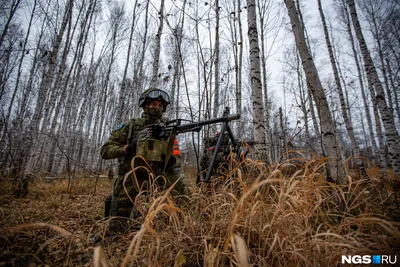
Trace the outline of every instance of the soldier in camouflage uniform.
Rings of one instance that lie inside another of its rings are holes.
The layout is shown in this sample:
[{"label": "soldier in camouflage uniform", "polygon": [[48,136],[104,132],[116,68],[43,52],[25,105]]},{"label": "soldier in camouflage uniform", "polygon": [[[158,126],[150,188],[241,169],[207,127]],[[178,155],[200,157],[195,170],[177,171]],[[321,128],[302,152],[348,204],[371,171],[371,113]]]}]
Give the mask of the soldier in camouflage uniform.
[{"label": "soldier in camouflage uniform", "polygon": [[[137,210],[129,197],[134,200],[142,188],[147,184],[149,177],[148,172],[141,168],[136,171],[136,175],[138,184],[134,183],[132,174],[127,178],[124,185],[124,178],[125,174],[131,170],[131,162],[136,153],[138,140],[143,137],[143,130],[149,129],[147,135],[151,135],[151,129],[146,126],[153,124],[164,124],[165,120],[162,116],[170,102],[169,96],[166,92],[153,88],[144,92],[139,99],[139,106],[143,108],[143,113],[141,118],[136,118],[121,124],[112,132],[108,140],[101,148],[101,155],[103,159],[110,159],[119,158],[118,177],[114,185],[114,191],[112,196],[110,214],[112,216],[127,217],[133,219],[139,216]],[[176,184],[172,193],[175,198],[189,195],[189,191],[185,177],[180,169],[180,153],[177,149],[177,143],[175,143],[174,150],[167,164],[150,162],[149,163],[156,175],[162,174],[166,165],[164,175],[167,180],[165,185],[167,188],[180,178],[179,182]],[[119,220],[113,219],[110,223],[110,230],[119,230],[126,226],[126,220]],[[142,160],[135,161],[135,167],[140,166],[146,166]],[[125,191],[124,186],[128,190],[129,198]]]}]

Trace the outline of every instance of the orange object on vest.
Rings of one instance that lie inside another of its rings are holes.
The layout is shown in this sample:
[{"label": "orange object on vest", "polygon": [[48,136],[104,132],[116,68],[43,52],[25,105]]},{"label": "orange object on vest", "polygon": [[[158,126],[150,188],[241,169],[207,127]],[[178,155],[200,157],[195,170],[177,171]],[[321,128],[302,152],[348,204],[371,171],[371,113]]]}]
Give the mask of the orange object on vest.
[{"label": "orange object on vest", "polygon": [[173,152],[173,156],[180,156],[181,154],[180,152],[178,142],[176,138],[174,141]]}]

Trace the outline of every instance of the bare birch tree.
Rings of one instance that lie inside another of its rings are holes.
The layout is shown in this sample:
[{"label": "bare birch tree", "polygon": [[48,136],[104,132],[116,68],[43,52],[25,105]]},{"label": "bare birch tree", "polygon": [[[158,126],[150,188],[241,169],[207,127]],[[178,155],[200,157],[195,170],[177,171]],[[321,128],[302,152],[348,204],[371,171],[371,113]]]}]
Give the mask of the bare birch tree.
[{"label": "bare birch tree", "polygon": [[267,61],[275,51],[277,49],[275,48],[280,30],[283,22],[282,17],[282,7],[281,3],[277,3],[271,0],[257,0],[258,11],[258,15],[260,23],[260,41],[261,45],[260,50],[261,63],[262,77],[262,83],[264,104],[266,123],[267,131],[269,126],[271,107],[271,102],[269,98],[268,74],[267,67]]},{"label": "bare birch tree", "polygon": [[351,14],[352,21],[363,57],[364,61],[364,66],[367,74],[367,78],[369,82],[374,89],[376,94],[373,100],[377,105],[381,114],[382,118],[383,125],[385,130],[385,135],[388,148],[389,157],[391,161],[392,168],[397,175],[400,175],[400,153],[398,145],[399,135],[395,127],[394,123],[394,119],[390,111],[386,102],[385,97],[384,90],[379,78],[373,61],[364,38],[358,18],[357,12],[354,0],[346,0]]},{"label": "bare birch tree", "polygon": [[[74,3],[74,0],[69,0],[66,4],[64,13],[60,28],[52,45],[52,50],[45,54],[49,54],[48,61],[39,89],[35,110],[31,123],[31,131],[35,138],[38,138],[38,132],[42,115],[43,109],[48,92],[51,87],[54,76],[54,73],[57,68],[57,59],[60,47],[62,45],[62,41],[64,37],[65,31],[70,22],[73,7]],[[38,157],[34,158],[32,156],[27,170],[31,170],[33,168],[34,164]],[[29,145],[27,150],[29,153],[33,153],[32,149],[34,144],[34,142]]]},{"label": "bare birch tree", "polygon": [[387,19],[395,8],[395,6],[400,4],[391,1],[365,0],[360,2],[360,7],[364,14],[368,23],[369,27],[368,27],[374,40],[375,50],[378,56],[377,65],[380,72],[383,80],[384,90],[389,110],[393,114],[394,110],[393,105],[393,94],[390,90],[389,85],[389,80],[386,63],[384,57],[383,44],[382,46],[383,39],[382,34],[384,33],[383,28]]},{"label": "bare birch tree", "polygon": [[126,93],[125,91],[127,88],[127,74],[131,55],[131,51],[133,43],[133,36],[137,21],[137,16],[138,0],[136,0],[134,4],[134,7],[132,13],[132,20],[130,29],[130,33],[128,43],[128,47],[125,66],[121,83],[119,95],[118,108],[116,120],[116,122],[120,122],[126,119],[125,112]]},{"label": "bare birch tree", "polygon": [[263,101],[262,96],[262,87],[260,63],[260,52],[258,35],[257,24],[257,17],[255,0],[247,0],[248,34],[250,50],[251,80],[253,110],[254,140],[256,144],[255,147],[255,157],[266,161],[266,138],[265,117]]},{"label": "bare birch tree", "polygon": [[2,9],[5,7],[10,10],[9,11],[7,14],[3,14],[3,10],[1,12],[0,14],[7,16],[2,18],[2,19],[5,18],[5,21],[4,26],[2,30],[2,32],[0,36],[0,47],[2,46],[4,39],[7,34],[9,30],[15,15],[16,15],[17,10],[20,8],[21,0],[12,0],[11,2],[11,6],[7,7],[9,6],[2,6]]},{"label": "bare birch tree", "polygon": [[366,135],[367,141],[368,139],[368,144],[372,146],[372,157],[379,154],[378,146],[377,145],[372,124],[372,120],[367,98],[363,79],[363,75],[356,48],[353,35],[351,28],[351,22],[346,5],[345,0],[342,0],[340,4],[341,4],[340,9],[340,15],[346,25],[346,30],[351,47],[352,55],[356,66],[358,77],[358,81],[362,99],[364,106],[365,117],[366,117],[368,128],[368,138]]},{"label": "bare birch tree", "polygon": [[155,46],[154,50],[153,67],[152,78],[150,86],[153,87],[157,87],[157,82],[159,74],[160,57],[161,49],[161,44],[163,29],[165,12],[164,9],[165,0],[161,0],[160,8],[158,11],[159,25],[157,33],[155,37]]},{"label": "bare birch tree", "polygon": [[169,71],[173,72],[173,76],[170,93],[171,99],[171,105],[176,119],[179,118],[179,108],[180,90],[180,86],[183,61],[182,54],[182,50],[183,34],[185,18],[186,6],[187,0],[184,0],[177,24],[172,28],[173,34],[173,42],[175,43],[173,55],[174,55],[173,61],[173,65],[168,66]]},{"label": "bare birch tree", "polygon": [[214,66],[215,64],[214,71],[214,99],[213,116],[215,119],[218,115],[218,113],[220,102],[219,104],[220,86],[220,9],[219,0],[216,0],[215,3],[214,10],[215,8],[216,19],[214,47]]},{"label": "bare birch tree", "polygon": [[337,143],[335,125],[330,111],[328,102],[312,57],[306,44],[304,33],[301,27],[298,12],[293,0],[285,0],[286,7],[287,7],[297,48],[299,51],[303,66],[306,75],[307,85],[313,96],[317,109],[320,121],[323,146],[325,155],[328,159],[328,179],[332,176],[338,184],[343,184],[345,181],[345,173],[343,164]]},{"label": "bare birch tree", "polygon": [[[310,115],[312,120],[316,138],[318,146],[317,147],[318,154],[322,155],[324,154],[324,150],[322,142],[322,138],[321,133],[320,124],[318,120],[317,115],[315,111],[316,108],[314,104],[315,102],[313,98],[313,95],[310,90],[307,90],[308,99]],[[298,15],[302,31],[304,32],[305,38],[306,43],[309,50],[309,53],[312,55],[310,40],[305,24],[301,10],[301,8],[300,1],[296,1],[295,3],[298,13]]]},{"label": "bare birch tree", "polygon": [[237,61],[235,69],[237,69],[236,72],[236,92],[237,112],[241,114],[242,106],[242,73],[243,51],[243,34],[241,18],[241,0],[237,0],[237,18],[239,38],[236,44],[236,48],[238,48],[237,55]]},{"label": "bare birch tree", "polygon": [[[135,70],[133,76],[133,87],[137,89],[136,96],[136,100],[134,97],[135,102],[137,103],[139,96],[143,89],[144,81],[144,73],[145,55],[147,50],[148,44],[148,38],[149,16],[149,9],[150,1],[146,1],[145,11],[145,15],[143,29],[143,36],[139,36],[141,37],[141,42],[142,44],[140,50],[140,54],[136,64],[135,65]],[[133,112],[132,116],[133,115],[137,116],[140,112],[138,105],[134,105]]]},{"label": "bare birch tree", "polygon": [[228,22],[230,33],[232,49],[234,63],[235,73],[235,100],[237,113],[241,113],[242,107],[242,77],[243,65],[242,67],[243,61],[243,33],[241,17],[242,7],[241,0],[236,0],[238,1],[233,2],[231,7],[230,7],[232,11],[230,13]]},{"label": "bare birch tree", "polygon": [[[400,123],[400,101],[399,90],[396,90],[400,84],[399,74],[400,72],[400,34],[398,30],[400,26],[400,3],[398,0],[392,7],[388,14],[386,14],[384,22],[380,29],[381,34],[380,34],[382,45],[383,54],[385,59],[389,77],[390,83],[390,91],[393,95],[394,101],[394,106],[395,112],[397,116],[397,120],[398,126]],[[391,4],[388,2],[389,6]]]},{"label": "bare birch tree", "polygon": [[[14,106],[14,101],[17,95],[20,88],[19,87],[21,80],[23,63],[26,55],[29,54],[29,50],[25,50],[27,49],[28,39],[29,41],[32,26],[34,17],[36,12],[37,4],[38,0],[34,0],[32,9],[28,24],[28,28],[26,32],[25,38],[23,42],[21,51],[19,61],[16,80],[13,93],[11,97],[6,117],[5,122],[7,125],[9,123],[9,119],[11,115],[13,106]],[[0,46],[1,48],[1,43]]]},{"label": "bare birch tree", "polygon": [[333,71],[336,87],[339,97],[342,115],[348,135],[350,139],[353,152],[356,158],[356,162],[360,171],[363,176],[367,175],[363,162],[360,158],[360,150],[359,145],[356,140],[352,125],[350,120],[348,111],[348,107],[346,103],[340,79],[338,69],[334,55],[332,45],[331,43],[327,25],[322,7],[321,0],[318,0],[318,7],[322,23],[325,36],[326,43],[329,54],[331,64]]}]

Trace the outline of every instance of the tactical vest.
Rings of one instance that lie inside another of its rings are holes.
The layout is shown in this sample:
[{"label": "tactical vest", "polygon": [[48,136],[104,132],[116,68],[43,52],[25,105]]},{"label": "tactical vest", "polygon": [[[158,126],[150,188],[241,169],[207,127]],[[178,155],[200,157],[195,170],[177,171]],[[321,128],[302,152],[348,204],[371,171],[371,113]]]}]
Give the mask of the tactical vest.
[{"label": "tactical vest", "polygon": [[[143,136],[138,139],[137,144],[136,155],[145,158],[149,162],[159,163],[163,163],[166,157],[168,145],[168,141],[159,140],[147,136]],[[137,135],[141,131],[146,128],[146,122],[144,118],[137,119],[132,119],[129,124],[129,128],[128,132],[127,143],[128,144],[132,141],[132,137]]]},{"label": "tactical vest", "polygon": [[128,124],[128,129],[127,144],[130,144],[132,137],[138,134],[138,133],[146,128],[146,120],[143,118],[140,118],[136,119],[132,119]]}]

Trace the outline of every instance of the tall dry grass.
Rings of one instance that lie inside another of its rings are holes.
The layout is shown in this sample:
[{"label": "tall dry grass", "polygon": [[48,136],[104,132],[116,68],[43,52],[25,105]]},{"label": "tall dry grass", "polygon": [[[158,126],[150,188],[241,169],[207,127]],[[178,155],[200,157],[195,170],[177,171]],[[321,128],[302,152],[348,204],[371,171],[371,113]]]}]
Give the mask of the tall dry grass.
[{"label": "tall dry grass", "polygon": [[[393,189],[397,180],[388,178],[384,181],[374,179],[371,181],[348,175],[346,185],[340,186],[325,181],[324,166],[326,160],[315,157],[310,159],[300,155],[272,167],[250,159],[231,167],[223,177],[215,177],[214,181],[219,181],[206,189],[194,188],[184,207],[178,208],[169,195],[169,190],[161,194],[150,197],[147,210],[140,230],[130,233],[130,242],[120,266],[297,266],[337,266],[341,260],[341,255],[386,254],[395,254],[399,251],[400,235],[398,192]],[[107,262],[107,252],[102,262]]]},{"label": "tall dry grass", "polygon": [[[221,177],[214,177],[211,185],[200,188],[192,185],[192,195],[185,200],[183,206],[178,208],[170,194],[172,187],[165,191],[153,190],[150,195],[142,195],[137,201],[144,215],[141,219],[140,229],[134,229],[105,240],[94,247],[87,244],[82,248],[92,256],[89,262],[86,256],[79,261],[70,253],[63,256],[65,266],[87,265],[102,266],[339,266],[343,255],[383,254],[392,255],[399,252],[400,236],[398,189],[399,180],[390,173],[383,175],[381,170],[368,169],[371,179],[362,179],[353,172],[348,170],[347,184],[341,186],[326,182],[324,168],[326,160],[313,156],[294,152],[288,160],[273,166],[268,166],[255,160],[247,159],[241,162],[233,162]],[[63,239],[56,241],[70,247],[77,243],[76,234],[66,226],[62,225],[66,232],[59,228],[51,228]],[[91,225],[85,234],[86,238],[96,231],[101,231],[106,236],[108,219],[101,219]],[[86,188],[77,186],[75,197],[81,201]],[[12,229],[20,231],[32,225]],[[35,227],[45,227],[50,225],[42,224]],[[55,202],[49,207],[57,208]],[[196,177],[189,177],[193,182]]]}]

